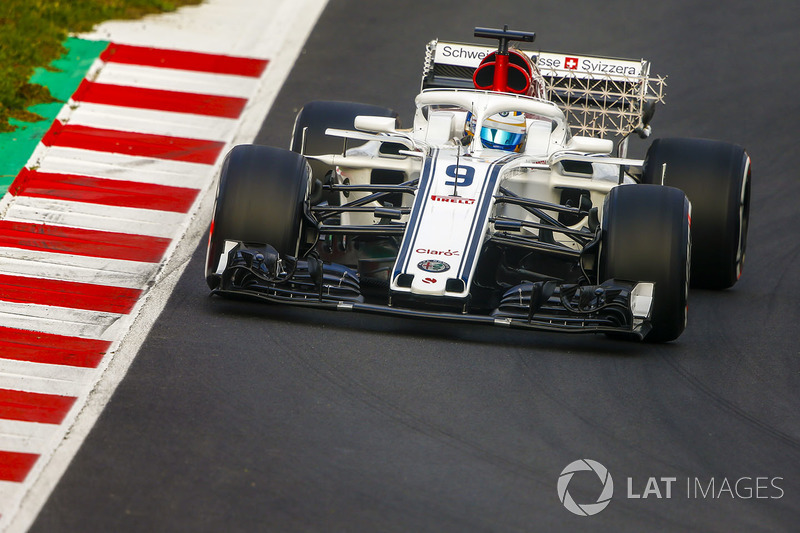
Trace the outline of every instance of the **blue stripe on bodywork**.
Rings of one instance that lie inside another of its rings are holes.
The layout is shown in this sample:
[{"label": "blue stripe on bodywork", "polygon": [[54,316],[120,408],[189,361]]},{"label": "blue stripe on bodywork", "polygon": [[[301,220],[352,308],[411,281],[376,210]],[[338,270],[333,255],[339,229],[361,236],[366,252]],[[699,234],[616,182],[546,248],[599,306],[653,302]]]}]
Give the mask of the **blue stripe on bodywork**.
[{"label": "blue stripe on bodywork", "polygon": [[[520,157],[519,154],[511,154],[493,162],[488,171],[490,174],[489,179],[485,180],[483,189],[480,196],[481,205],[473,218],[472,226],[468,237],[469,249],[460,267],[458,277],[468,286],[469,277],[472,271],[476,255],[483,241],[483,235],[476,235],[480,227],[484,226],[488,216],[488,211],[492,203],[493,193],[501,171],[502,167],[509,162]],[[487,189],[489,193],[487,196]]]},{"label": "blue stripe on bodywork", "polygon": [[430,187],[432,183],[438,157],[438,149],[433,149],[425,163],[420,178],[412,210],[406,227],[411,229],[411,234],[407,231],[404,237],[398,254],[392,279],[393,280],[407,268],[407,263],[410,257],[410,252],[411,246],[415,241],[419,227],[418,220],[423,212],[428,200]]}]

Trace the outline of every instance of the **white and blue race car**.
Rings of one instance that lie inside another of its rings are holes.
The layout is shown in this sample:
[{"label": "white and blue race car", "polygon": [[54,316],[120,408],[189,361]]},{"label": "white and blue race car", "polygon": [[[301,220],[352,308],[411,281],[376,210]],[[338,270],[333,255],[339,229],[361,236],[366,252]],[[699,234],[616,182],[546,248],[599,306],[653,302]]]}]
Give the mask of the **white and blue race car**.
[{"label": "white and blue race car", "polygon": [[213,294],[248,296],[269,302],[566,332],[601,332],[658,342],[675,340],[686,328],[689,285],[725,289],[738,281],[744,263],[750,194],[750,160],[743,148],[724,142],[693,139],[657,139],[651,145],[644,160],[626,158],[629,136],[647,137],[655,104],[664,101],[664,78],[650,76],[649,62],[519,50],[510,43],[534,41],[534,34],[505,29],[475,28],[476,37],[497,39],[498,48],[436,41],[429,43],[412,128],[400,130],[393,110],[365,104],[319,101],[306,105],[297,116],[290,150],[254,145],[235,146],[222,167],[208,248],[206,278]]}]

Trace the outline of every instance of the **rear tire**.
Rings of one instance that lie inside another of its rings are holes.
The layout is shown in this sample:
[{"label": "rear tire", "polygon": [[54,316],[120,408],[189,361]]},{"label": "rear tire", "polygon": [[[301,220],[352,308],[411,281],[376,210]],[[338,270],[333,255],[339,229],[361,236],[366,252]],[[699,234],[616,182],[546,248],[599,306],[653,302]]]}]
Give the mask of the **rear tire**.
[{"label": "rear tire", "polygon": [[[367,104],[349,102],[327,101],[312,101],[305,105],[296,116],[290,147],[292,151],[306,155],[318,155],[343,153],[344,139],[340,137],[333,137],[325,134],[326,129],[331,128],[349,130],[354,130],[354,119],[361,115],[369,116],[398,117],[396,112],[388,108]],[[310,159],[313,179],[322,181],[326,174],[333,168],[318,161]],[[363,144],[352,140],[348,140],[348,149]],[[330,204],[339,203],[330,201],[334,198],[329,198]]]},{"label": "rear tire", "polygon": [[689,203],[684,193],[676,188],[651,185],[625,185],[614,188],[606,198],[602,223],[600,262],[601,281],[613,278],[630,281],[655,283],[651,319],[652,329],[644,339],[649,342],[667,342],[676,339],[686,327],[691,243],[689,221]]},{"label": "rear tire", "polygon": [[286,150],[256,145],[240,145],[234,147],[227,155],[222,167],[210,232],[206,263],[206,280],[212,290],[219,286],[221,276],[216,272],[226,240],[273,246],[281,255],[295,256],[298,250],[303,214],[303,206],[308,191],[309,169],[304,157]]},{"label": "rear tire", "polygon": [[749,217],[751,171],[749,157],[743,148],[732,144],[713,140],[671,138],[667,139],[656,139],[649,148],[644,164],[643,183],[662,184],[670,186],[684,190],[692,205],[692,285],[699,288],[724,289],[733,286],[741,275],[744,265]]}]

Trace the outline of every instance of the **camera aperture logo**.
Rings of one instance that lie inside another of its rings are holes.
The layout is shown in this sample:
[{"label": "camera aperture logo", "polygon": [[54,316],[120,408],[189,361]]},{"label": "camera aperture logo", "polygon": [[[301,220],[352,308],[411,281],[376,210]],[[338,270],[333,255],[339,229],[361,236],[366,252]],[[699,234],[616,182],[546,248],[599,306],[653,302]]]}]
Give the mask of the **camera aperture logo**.
[{"label": "camera aperture logo", "polygon": [[[598,462],[590,459],[581,459],[573,462],[566,466],[559,476],[557,487],[559,499],[566,509],[575,514],[581,516],[591,516],[600,512],[606,508],[610,502],[613,495],[614,486],[612,477],[606,468]],[[568,486],[575,473],[582,471],[593,471],[598,477],[603,487],[601,492],[595,503],[589,503],[579,504],[573,499],[568,490]]]},{"label": "camera aperture logo", "polygon": [[[660,499],[684,498],[690,500],[750,499],[765,500],[782,499],[785,494],[783,486],[784,478],[780,476],[757,476],[748,475],[735,478],[724,477],[664,476],[627,477],[627,492],[620,496],[629,503]],[[594,516],[606,508],[614,495],[614,484],[611,475],[605,466],[598,462],[590,459],[579,459],[567,465],[559,475],[557,486],[559,500],[568,511],[579,516]],[[593,479],[592,473],[596,476],[602,486],[595,502],[578,503],[568,489],[574,475],[582,472],[586,473],[573,487],[573,493],[580,494],[584,500],[594,494],[597,484]],[[586,486],[586,480],[592,480],[591,489]]]}]

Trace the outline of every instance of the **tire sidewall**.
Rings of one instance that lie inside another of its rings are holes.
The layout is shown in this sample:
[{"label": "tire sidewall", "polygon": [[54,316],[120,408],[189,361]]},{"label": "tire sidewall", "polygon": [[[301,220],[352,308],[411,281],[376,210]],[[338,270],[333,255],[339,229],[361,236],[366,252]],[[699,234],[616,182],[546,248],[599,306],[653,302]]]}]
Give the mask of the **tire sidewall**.
[{"label": "tire sidewall", "polygon": [[310,170],[304,157],[287,150],[257,145],[240,145],[233,148],[226,157],[222,167],[209,235],[206,263],[206,277],[210,285],[216,285],[215,276],[216,267],[227,240],[261,245],[270,244],[282,255],[293,256],[297,254],[302,228],[304,205],[308,196]]},{"label": "tire sidewall", "polygon": [[603,216],[600,261],[600,283],[609,279],[655,283],[651,319],[652,329],[645,339],[651,342],[666,342],[676,339],[685,329],[688,317],[688,300],[691,250],[690,205],[684,193],[676,188],[651,185],[624,185],[612,189],[606,199]]},{"label": "tire sidewall", "polygon": [[662,184],[663,171],[663,185],[676,187],[684,191],[692,204],[692,232],[693,236],[692,285],[699,288],[723,289],[734,285],[740,277],[746,252],[746,241],[749,216],[750,160],[743,148],[726,142],[702,139],[668,138],[654,140],[645,159],[642,182],[648,184]]}]

